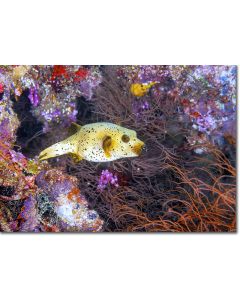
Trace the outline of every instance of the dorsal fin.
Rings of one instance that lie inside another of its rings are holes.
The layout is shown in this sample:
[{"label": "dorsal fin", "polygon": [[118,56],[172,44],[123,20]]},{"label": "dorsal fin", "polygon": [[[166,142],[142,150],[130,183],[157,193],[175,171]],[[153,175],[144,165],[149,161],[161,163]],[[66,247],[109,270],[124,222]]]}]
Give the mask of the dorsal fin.
[{"label": "dorsal fin", "polygon": [[74,123],[74,121],[70,126],[68,131],[69,135],[72,135],[76,133],[80,130],[82,126],[77,124],[78,123]]}]

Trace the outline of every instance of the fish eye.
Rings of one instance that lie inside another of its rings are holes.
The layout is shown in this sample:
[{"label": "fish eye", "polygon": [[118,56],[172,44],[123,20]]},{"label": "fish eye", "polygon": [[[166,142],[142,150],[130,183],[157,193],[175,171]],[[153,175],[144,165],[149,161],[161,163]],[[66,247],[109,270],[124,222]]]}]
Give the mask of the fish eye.
[{"label": "fish eye", "polygon": [[121,139],[124,143],[128,143],[130,141],[130,137],[128,135],[124,134],[125,135],[122,135]]}]

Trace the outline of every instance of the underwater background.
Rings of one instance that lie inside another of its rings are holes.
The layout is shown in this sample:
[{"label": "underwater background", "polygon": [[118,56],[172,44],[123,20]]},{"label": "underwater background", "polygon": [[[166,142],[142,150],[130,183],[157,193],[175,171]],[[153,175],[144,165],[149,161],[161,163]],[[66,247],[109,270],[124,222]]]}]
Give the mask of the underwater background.
[{"label": "underwater background", "polygon": [[[158,65],[126,66],[84,66],[42,65],[40,66],[0,66],[0,230],[7,232],[218,232],[236,231],[236,90],[237,66],[162,66]],[[136,131],[138,138],[146,144],[138,157],[128,157],[106,162],[94,162],[84,159],[78,162],[72,157],[65,155],[40,161],[39,154],[48,147],[69,137],[69,129],[74,122],[82,126],[98,122],[108,122]]]}]

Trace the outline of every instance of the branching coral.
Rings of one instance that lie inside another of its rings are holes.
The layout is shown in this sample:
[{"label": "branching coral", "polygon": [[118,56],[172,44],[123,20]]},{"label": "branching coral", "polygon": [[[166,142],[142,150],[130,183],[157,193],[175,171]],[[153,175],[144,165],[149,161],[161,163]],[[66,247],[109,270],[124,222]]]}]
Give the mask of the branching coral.
[{"label": "branching coral", "polygon": [[[137,159],[131,164],[120,162],[114,164],[115,168],[122,172],[131,172],[126,185],[120,185],[120,188],[104,190],[95,200],[94,204],[100,214],[108,218],[108,230],[121,231],[189,231],[193,232],[212,231],[236,231],[236,225],[235,211],[236,199],[235,170],[221,152],[215,148],[209,148],[209,158],[195,157],[192,160],[186,161],[172,153],[164,147],[158,154],[158,158],[145,157],[141,159]],[[92,173],[85,169],[86,166],[81,166],[81,173],[85,175],[84,190],[89,198],[96,196],[96,184],[93,177],[88,174]],[[85,189],[88,183],[89,189]]]}]

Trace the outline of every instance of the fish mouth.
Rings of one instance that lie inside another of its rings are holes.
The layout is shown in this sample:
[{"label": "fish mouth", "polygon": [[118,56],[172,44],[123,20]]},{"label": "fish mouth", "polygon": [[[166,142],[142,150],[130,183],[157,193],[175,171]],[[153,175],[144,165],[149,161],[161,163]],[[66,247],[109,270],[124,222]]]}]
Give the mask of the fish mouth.
[{"label": "fish mouth", "polygon": [[140,155],[144,146],[144,143],[140,141],[141,142],[139,142],[133,146],[133,150],[132,148],[134,155],[135,153],[138,157]]}]

